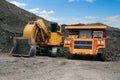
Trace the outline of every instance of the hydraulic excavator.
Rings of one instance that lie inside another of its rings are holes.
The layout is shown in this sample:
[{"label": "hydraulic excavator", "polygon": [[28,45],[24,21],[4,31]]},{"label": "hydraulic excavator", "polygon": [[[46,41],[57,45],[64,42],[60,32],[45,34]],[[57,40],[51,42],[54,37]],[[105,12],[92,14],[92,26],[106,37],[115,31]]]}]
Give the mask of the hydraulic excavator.
[{"label": "hydraulic excavator", "polygon": [[23,33],[23,37],[14,37],[13,43],[14,41],[14,46],[11,51],[10,53],[14,56],[19,56],[32,57],[36,55],[36,54],[45,55],[56,56],[58,51],[59,51],[59,48],[64,45],[63,40],[62,31],[61,26],[60,26],[56,23],[52,22],[50,26],[46,26],[44,21],[43,19],[39,19],[39,20],[33,22],[29,22],[25,27]]}]

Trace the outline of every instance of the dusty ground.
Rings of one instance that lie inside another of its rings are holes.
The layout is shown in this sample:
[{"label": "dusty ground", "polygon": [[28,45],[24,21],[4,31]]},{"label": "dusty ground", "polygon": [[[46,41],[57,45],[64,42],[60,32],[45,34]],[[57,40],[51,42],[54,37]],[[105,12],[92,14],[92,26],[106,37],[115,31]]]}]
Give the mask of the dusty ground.
[{"label": "dusty ground", "polygon": [[102,62],[98,61],[82,60],[69,60],[65,58],[61,58],[57,57],[58,58],[53,58],[42,56],[37,56],[33,58],[14,57],[7,55],[0,55],[0,80],[120,80],[120,62]]}]

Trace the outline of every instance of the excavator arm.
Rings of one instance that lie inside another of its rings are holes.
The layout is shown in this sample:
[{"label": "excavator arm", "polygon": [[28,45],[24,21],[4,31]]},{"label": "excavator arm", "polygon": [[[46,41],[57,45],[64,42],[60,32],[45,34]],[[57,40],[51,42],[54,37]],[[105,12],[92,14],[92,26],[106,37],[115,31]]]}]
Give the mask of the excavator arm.
[{"label": "excavator arm", "polygon": [[47,42],[49,38],[48,39],[49,35],[49,32],[47,27],[42,19],[35,21],[31,23],[28,23],[25,27],[23,33],[23,37],[14,37],[13,43],[14,41],[14,47],[12,48],[10,53],[14,56],[24,56],[31,57],[35,55],[36,53],[36,46],[38,45],[47,43]]},{"label": "excavator arm", "polygon": [[32,23],[28,23],[25,28],[23,33],[23,37],[26,38],[30,38],[32,40],[32,44],[35,45],[37,44],[35,43],[39,43],[37,42],[42,43],[44,43],[48,40],[46,39],[50,39],[48,38],[49,36],[49,32],[48,27],[47,27],[42,19],[35,21]]}]

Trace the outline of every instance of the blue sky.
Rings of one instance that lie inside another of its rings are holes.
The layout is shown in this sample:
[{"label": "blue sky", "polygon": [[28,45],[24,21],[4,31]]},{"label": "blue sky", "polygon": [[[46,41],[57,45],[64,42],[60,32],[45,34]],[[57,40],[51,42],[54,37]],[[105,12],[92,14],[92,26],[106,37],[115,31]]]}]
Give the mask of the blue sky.
[{"label": "blue sky", "polygon": [[15,4],[15,5],[24,9],[31,12],[36,14],[37,15],[45,18],[46,19],[51,21],[55,21],[59,23],[60,24],[68,24],[85,23],[92,23],[101,22],[111,26],[120,28],[120,0],[6,0],[9,1],[11,3]]}]

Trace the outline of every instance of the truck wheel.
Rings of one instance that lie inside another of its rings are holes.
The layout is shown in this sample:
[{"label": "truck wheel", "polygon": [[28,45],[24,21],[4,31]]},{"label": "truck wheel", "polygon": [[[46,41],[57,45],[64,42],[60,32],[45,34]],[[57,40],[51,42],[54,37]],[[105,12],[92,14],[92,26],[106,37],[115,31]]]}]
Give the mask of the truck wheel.
[{"label": "truck wheel", "polygon": [[102,49],[99,49],[97,56],[96,54],[96,59],[99,61],[104,61],[106,57],[105,56],[105,49],[101,48]]},{"label": "truck wheel", "polygon": [[73,55],[68,52],[66,57],[69,59],[73,59]]},{"label": "truck wheel", "polygon": [[104,61],[105,59],[104,53],[98,53],[96,57],[97,60],[100,61]]},{"label": "truck wheel", "polygon": [[70,53],[69,48],[65,48],[64,52],[66,57],[66,58],[71,59],[73,59],[73,55],[71,54]]}]

